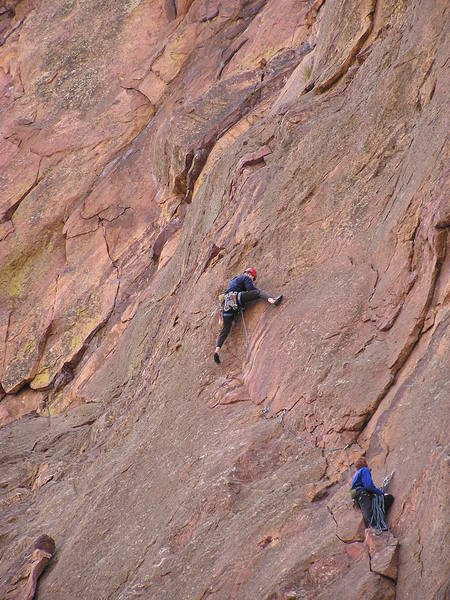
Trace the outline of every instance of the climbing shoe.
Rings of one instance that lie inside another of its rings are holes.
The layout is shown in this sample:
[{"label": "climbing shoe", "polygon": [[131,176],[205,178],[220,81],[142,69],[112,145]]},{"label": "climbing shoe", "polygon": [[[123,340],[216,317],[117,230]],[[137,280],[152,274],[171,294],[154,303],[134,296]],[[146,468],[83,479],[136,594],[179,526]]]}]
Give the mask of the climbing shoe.
[{"label": "climbing shoe", "polygon": [[272,303],[276,306],[277,306],[281,303],[283,296],[284,295],[280,295],[278,296],[274,299],[274,303]]},{"label": "climbing shoe", "polygon": [[216,364],[220,364],[221,361],[220,360],[219,354],[216,351],[214,354],[214,360]]}]

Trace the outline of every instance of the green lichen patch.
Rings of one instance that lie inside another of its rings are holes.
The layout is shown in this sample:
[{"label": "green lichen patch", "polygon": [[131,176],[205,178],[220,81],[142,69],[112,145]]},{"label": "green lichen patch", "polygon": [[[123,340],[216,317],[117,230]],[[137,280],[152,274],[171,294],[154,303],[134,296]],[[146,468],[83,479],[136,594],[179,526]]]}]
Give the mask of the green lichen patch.
[{"label": "green lichen patch", "polygon": [[15,301],[23,299],[30,293],[31,287],[37,283],[37,287],[41,287],[39,283],[45,281],[47,272],[53,268],[55,253],[57,253],[63,243],[63,239],[58,231],[46,230],[38,244],[27,248],[21,253],[11,256],[0,268],[0,298],[10,305],[15,303]]}]

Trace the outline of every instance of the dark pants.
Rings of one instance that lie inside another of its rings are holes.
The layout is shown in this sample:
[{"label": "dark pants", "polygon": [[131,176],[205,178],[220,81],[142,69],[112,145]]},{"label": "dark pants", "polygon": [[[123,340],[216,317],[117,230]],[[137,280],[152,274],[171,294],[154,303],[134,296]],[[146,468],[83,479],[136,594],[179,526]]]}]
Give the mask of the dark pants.
[{"label": "dark pants", "polygon": [[[237,315],[237,311],[235,311],[231,314],[227,313],[223,316],[223,325],[218,337],[216,346],[221,347],[228,336],[230,332],[233,322]],[[256,289],[257,290],[245,291],[240,293],[239,298],[239,302],[240,306],[244,308],[246,304],[253,301],[258,299],[262,299],[266,300],[270,297],[265,291]]]},{"label": "dark pants", "polygon": [[[372,519],[372,494],[368,492],[364,491],[359,494],[357,500],[358,504],[361,510],[366,528],[369,527]],[[391,494],[385,494],[384,499],[385,515],[388,511],[393,502],[394,498]]]}]

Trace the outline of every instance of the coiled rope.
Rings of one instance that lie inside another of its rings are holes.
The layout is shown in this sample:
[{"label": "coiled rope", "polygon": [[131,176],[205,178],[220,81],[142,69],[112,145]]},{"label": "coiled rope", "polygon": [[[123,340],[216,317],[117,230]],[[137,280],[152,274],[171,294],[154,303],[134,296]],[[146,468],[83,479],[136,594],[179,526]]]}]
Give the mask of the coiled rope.
[{"label": "coiled rope", "polygon": [[373,528],[378,535],[385,531],[390,531],[385,521],[385,514],[384,495],[374,494],[372,498],[372,516],[370,521],[369,526]]}]

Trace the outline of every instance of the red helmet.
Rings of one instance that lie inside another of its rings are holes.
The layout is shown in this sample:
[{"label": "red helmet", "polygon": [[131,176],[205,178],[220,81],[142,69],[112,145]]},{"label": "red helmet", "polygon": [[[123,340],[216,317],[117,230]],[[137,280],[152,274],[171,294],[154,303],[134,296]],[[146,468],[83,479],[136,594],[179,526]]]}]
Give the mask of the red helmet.
[{"label": "red helmet", "polygon": [[257,273],[255,269],[253,268],[248,268],[243,272],[249,274],[256,280],[257,277]]}]

